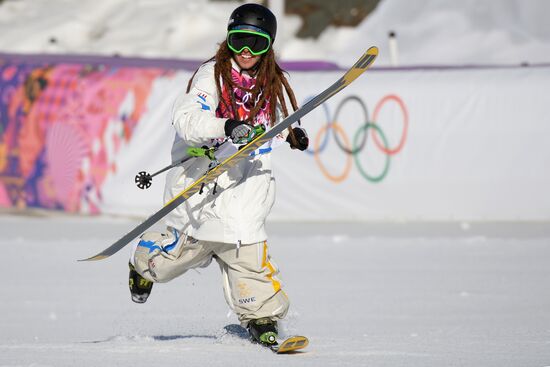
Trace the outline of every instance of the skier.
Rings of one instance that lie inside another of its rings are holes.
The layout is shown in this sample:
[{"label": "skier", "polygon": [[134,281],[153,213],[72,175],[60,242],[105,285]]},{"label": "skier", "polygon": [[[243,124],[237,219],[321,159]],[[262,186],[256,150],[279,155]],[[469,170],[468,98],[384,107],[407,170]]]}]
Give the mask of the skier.
[{"label": "skier", "polygon": [[[140,304],[147,300],[154,282],[167,282],[193,268],[208,266],[214,258],[220,266],[226,301],[255,341],[267,345],[277,344],[277,322],[285,317],[289,307],[289,301],[278,278],[279,270],[269,255],[265,221],[275,200],[275,187],[270,152],[277,142],[272,140],[267,146],[262,147],[253,155],[233,166],[213,183],[203,186],[200,195],[194,195],[166,218],[167,233],[147,232],[135,241],[130,262],[129,281],[132,300]],[[264,129],[268,129],[289,114],[286,97],[295,111],[297,107],[295,95],[282,70],[275,60],[273,48],[277,27],[276,18],[268,8],[257,4],[245,4],[235,9],[229,19],[226,40],[221,43],[215,56],[200,66],[190,80],[185,94],[175,102],[172,122],[176,135],[172,150],[173,161],[183,157],[188,147],[214,147],[216,158],[232,154],[238,147],[251,141]],[[167,176],[164,200],[169,201],[213,166],[207,158],[195,158],[171,170]],[[279,142],[288,143],[292,149],[306,150],[309,142],[305,130],[294,125],[277,138]]]}]

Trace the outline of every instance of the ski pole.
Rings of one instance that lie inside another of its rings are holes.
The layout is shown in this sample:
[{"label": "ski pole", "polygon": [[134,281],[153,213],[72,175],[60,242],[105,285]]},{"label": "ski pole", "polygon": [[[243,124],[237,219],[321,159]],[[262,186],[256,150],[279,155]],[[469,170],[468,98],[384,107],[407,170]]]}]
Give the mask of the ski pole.
[{"label": "ski pole", "polygon": [[187,149],[188,156],[185,157],[171,164],[152,174],[145,171],[139,172],[135,177],[135,182],[138,188],[143,189],[148,189],[152,184],[152,178],[172,168],[182,164],[193,158],[200,157],[206,157],[213,161],[216,159],[214,154],[219,146],[210,148],[204,147],[201,148],[191,147]]},{"label": "ski pole", "polygon": [[[216,161],[215,153],[219,148],[229,140],[225,140],[220,144],[209,148],[205,146],[200,148],[196,147],[191,147],[187,149],[188,156],[181,159],[152,174],[145,171],[139,172],[135,177],[135,182],[139,189],[148,189],[152,184],[152,178],[165,171],[182,164],[188,161],[189,159],[199,157],[204,157],[208,158],[212,161]],[[259,135],[262,135],[266,130],[263,125],[258,125],[253,128],[251,135],[247,138],[249,142]],[[239,149],[246,145],[245,142]]]}]

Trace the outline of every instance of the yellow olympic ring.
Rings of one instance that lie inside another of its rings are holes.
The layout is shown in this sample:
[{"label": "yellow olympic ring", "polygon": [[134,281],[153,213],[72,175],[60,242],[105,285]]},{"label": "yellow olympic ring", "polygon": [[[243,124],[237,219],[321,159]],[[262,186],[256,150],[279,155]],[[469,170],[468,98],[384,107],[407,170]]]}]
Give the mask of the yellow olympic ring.
[{"label": "yellow olympic ring", "polygon": [[332,123],[324,125],[318,132],[314,144],[314,156],[317,163],[323,175],[332,182],[339,183],[346,179],[349,175],[351,171],[353,161],[352,160],[352,155],[347,154],[346,164],[342,173],[342,174],[336,176],[329,173],[328,171],[321,161],[319,151],[320,151],[319,147],[322,134],[327,131],[329,127],[333,129],[339,134],[340,134],[344,141],[344,143],[348,148],[351,147],[349,140],[342,127],[336,122],[332,122]]}]

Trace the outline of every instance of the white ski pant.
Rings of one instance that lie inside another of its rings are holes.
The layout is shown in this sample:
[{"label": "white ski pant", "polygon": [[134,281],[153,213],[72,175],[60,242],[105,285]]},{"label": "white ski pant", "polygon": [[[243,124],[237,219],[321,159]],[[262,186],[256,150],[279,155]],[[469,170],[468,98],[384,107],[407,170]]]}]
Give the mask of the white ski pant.
[{"label": "white ski pant", "polygon": [[144,278],[154,282],[167,282],[183,274],[190,269],[208,266],[214,257],[218,263],[222,273],[223,287],[226,300],[231,309],[236,313],[242,325],[246,326],[250,320],[266,317],[276,320],[283,319],[289,309],[289,301],[278,278],[279,271],[269,255],[266,241],[258,243],[242,245],[238,248],[235,244],[201,241],[182,235],[173,229],[172,233],[147,232],[136,241],[130,261]]}]

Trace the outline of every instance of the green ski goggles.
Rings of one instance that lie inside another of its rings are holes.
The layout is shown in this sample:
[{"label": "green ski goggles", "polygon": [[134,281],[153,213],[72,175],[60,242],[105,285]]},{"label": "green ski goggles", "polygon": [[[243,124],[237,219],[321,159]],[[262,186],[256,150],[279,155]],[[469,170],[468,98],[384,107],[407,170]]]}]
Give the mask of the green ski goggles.
[{"label": "green ski goggles", "polygon": [[248,29],[235,29],[229,31],[227,35],[227,44],[231,51],[239,54],[246,49],[254,56],[260,55],[266,53],[269,49],[271,45],[271,38],[268,34]]}]

